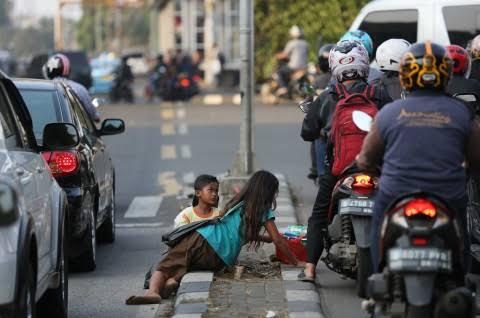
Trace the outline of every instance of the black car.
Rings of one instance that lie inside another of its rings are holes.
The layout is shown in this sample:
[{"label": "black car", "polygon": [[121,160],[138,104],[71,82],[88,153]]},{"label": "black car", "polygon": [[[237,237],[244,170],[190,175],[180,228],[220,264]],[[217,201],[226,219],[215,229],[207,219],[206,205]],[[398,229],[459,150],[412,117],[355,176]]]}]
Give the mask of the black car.
[{"label": "black car", "polygon": [[69,222],[68,227],[71,265],[79,270],[88,271],[96,268],[96,240],[112,243],[115,239],[115,172],[112,160],[101,137],[105,135],[115,135],[123,132],[125,128],[123,120],[119,119],[107,119],[103,121],[100,130],[96,128],[75,94],[70,88],[60,81],[54,81],[23,79],[16,79],[15,83],[24,99],[33,121],[33,128],[37,143],[42,144],[42,132],[46,124],[54,122],[72,123],[80,133],[80,144],[73,149],[67,149],[63,151],[43,152],[43,156],[48,163],[52,173],[61,187],[66,191],[69,204]]}]

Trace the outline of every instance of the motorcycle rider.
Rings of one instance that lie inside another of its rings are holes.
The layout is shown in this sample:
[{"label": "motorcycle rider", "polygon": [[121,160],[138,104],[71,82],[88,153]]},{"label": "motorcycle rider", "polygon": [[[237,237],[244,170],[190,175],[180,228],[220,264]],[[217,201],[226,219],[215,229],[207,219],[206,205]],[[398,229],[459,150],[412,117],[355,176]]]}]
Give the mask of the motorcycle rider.
[{"label": "motorcycle rider", "polygon": [[467,50],[457,45],[451,45],[446,48],[448,53],[453,61],[453,72],[452,77],[448,84],[447,91],[450,95],[461,94],[470,94],[475,93],[480,99],[480,83],[477,79],[469,78],[471,67],[471,60]]},{"label": "motorcycle rider", "polygon": [[470,52],[472,62],[470,75],[469,78],[479,80],[480,82],[480,35],[476,35],[473,39],[470,44],[469,52]]},{"label": "motorcycle rider", "polygon": [[114,87],[112,87],[113,94],[110,94],[115,96],[115,99],[121,99],[121,95],[126,98],[127,102],[133,102],[133,93],[131,85],[134,80],[134,76],[130,66],[129,66],[127,62],[129,58],[125,56],[121,58],[121,62],[114,71],[115,77],[114,83]]},{"label": "motorcycle rider", "polygon": [[407,41],[403,39],[389,39],[381,44],[377,49],[376,54],[376,62],[383,74],[380,78],[372,81],[371,84],[378,85],[382,85],[386,90],[392,99],[393,100],[401,98],[402,93],[402,89],[399,78],[399,67],[401,59],[404,53],[412,45]]},{"label": "motorcycle rider", "polygon": [[74,91],[76,95],[79,99],[82,105],[90,117],[94,122],[100,122],[100,117],[99,113],[97,109],[92,103],[92,99],[86,88],[81,84],[77,82],[73,81],[68,78],[70,74],[70,62],[67,56],[63,54],[55,54],[49,58],[42,68],[42,72],[45,79],[56,80],[61,81],[70,87]]},{"label": "motorcycle rider", "polygon": [[276,72],[275,76],[279,85],[280,86],[276,92],[277,96],[283,96],[288,94],[288,84],[290,80],[290,76],[296,71],[305,70],[307,69],[309,43],[303,39],[302,30],[296,25],[291,27],[289,33],[291,38],[287,43],[283,51],[276,54],[277,60],[288,60],[288,64],[282,65]]},{"label": "motorcycle rider", "polygon": [[[480,127],[464,103],[446,94],[446,88],[451,76],[453,64],[444,47],[429,42],[413,44],[403,57],[400,66],[400,78],[402,87],[410,93],[404,100],[397,100],[383,108],[376,116],[358,157],[357,164],[361,169],[373,169],[383,162],[382,171],[373,213],[371,239],[371,251],[374,270],[378,270],[379,258],[379,239],[380,227],[387,206],[400,194],[420,190],[430,192],[444,198],[458,214],[466,232],[466,172],[463,165],[466,160],[472,169],[476,170],[480,169],[480,148],[476,145],[480,137]],[[469,247],[468,236],[464,234],[465,244],[465,264],[468,269],[468,255]]]},{"label": "motorcycle rider", "polygon": [[[352,31],[348,31],[341,37],[340,41],[346,40],[350,40],[359,41],[364,46],[368,53],[370,60],[373,60],[374,56],[373,45],[373,41],[368,33],[361,30],[356,30]],[[368,81],[369,83],[381,77],[382,73],[377,68],[370,66]]]},{"label": "motorcycle rider", "polygon": [[[313,85],[317,92],[321,92],[326,89],[329,84],[331,80],[331,74],[329,64],[329,58],[331,49],[336,45],[329,43],[321,46],[318,53],[317,64],[317,68],[320,73],[314,80]],[[313,142],[311,144],[311,151],[312,169],[312,173],[308,177],[315,180],[325,172],[325,168],[326,142],[322,138],[318,138]]]},{"label": "motorcycle rider", "polygon": [[[319,177],[319,188],[315,203],[312,210],[312,214],[308,221],[307,240],[307,261],[305,269],[298,276],[299,280],[306,281],[315,281],[315,269],[323,251],[323,240],[328,222],[328,213],[332,191],[338,178],[331,174],[331,163],[326,168],[324,174]],[[363,45],[356,41],[345,40],[337,43],[330,53],[329,63],[333,78],[344,86],[348,93],[363,93],[366,89],[369,70],[369,56]],[[337,92],[336,86],[329,86],[315,101],[308,110],[303,122],[301,136],[306,141],[313,141],[319,137],[327,142],[331,123],[331,117],[340,98],[341,92]],[[392,100],[380,86],[374,89],[373,101],[379,108]]]},{"label": "motorcycle rider", "polygon": [[336,44],[328,43],[321,46],[318,52],[317,59],[317,68],[320,74],[317,76],[313,82],[313,87],[318,91],[323,91],[329,85],[331,78],[331,74],[329,64],[329,56],[331,50]]}]

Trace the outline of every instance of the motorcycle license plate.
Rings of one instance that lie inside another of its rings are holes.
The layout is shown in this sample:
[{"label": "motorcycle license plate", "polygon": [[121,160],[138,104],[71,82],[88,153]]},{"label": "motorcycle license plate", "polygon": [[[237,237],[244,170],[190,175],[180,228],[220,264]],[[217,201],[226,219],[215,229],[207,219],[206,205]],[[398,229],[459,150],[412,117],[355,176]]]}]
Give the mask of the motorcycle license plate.
[{"label": "motorcycle license plate", "polygon": [[437,248],[393,248],[388,251],[388,263],[389,269],[393,272],[433,272],[440,271],[445,272],[450,272],[452,268],[451,251]]},{"label": "motorcycle license plate", "polygon": [[371,215],[373,212],[374,201],[369,199],[354,199],[348,198],[346,199],[341,199],[339,203],[339,214],[343,214],[364,215]]}]

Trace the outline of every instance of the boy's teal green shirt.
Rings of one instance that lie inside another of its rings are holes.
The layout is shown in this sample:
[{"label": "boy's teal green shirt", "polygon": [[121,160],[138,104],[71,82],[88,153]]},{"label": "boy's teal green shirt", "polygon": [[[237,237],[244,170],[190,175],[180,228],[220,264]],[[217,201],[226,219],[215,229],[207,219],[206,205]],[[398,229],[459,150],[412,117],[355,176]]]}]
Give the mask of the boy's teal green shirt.
[{"label": "boy's teal green shirt", "polygon": [[[228,266],[234,265],[242,247],[245,243],[245,239],[243,216],[243,203],[240,203],[232,209],[230,213],[222,218],[218,223],[205,226],[196,230],[200,235],[206,239],[209,244],[217,254],[224,262]],[[273,220],[276,218],[271,210],[267,210],[263,216],[262,225],[268,220]]]}]

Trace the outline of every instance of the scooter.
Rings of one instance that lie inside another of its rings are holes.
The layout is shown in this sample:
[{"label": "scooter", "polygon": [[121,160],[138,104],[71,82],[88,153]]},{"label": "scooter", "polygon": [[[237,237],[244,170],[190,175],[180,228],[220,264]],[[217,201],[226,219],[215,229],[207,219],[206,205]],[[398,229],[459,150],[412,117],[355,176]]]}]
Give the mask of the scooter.
[{"label": "scooter", "polygon": [[402,317],[415,318],[438,317],[462,317],[469,318],[475,316],[474,293],[469,289],[464,287],[463,238],[466,233],[462,233],[460,223],[455,213],[442,198],[426,192],[415,192],[402,195],[391,203],[386,213],[382,226],[380,242],[381,264],[382,272],[372,275],[369,279],[369,289],[371,300],[363,302],[362,306],[375,317]]},{"label": "scooter", "polygon": [[330,221],[327,232],[324,236],[326,255],[321,259],[329,269],[347,278],[356,279],[356,290],[359,297],[366,298],[367,292],[366,288],[368,279],[372,272],[372,267],[370,251],[370,239],[371,221],[373,210],[374,198],[378,185],[378,173],[360,171],[354,165],[346,169],[337,183],[332,194],[329,217]]}]

